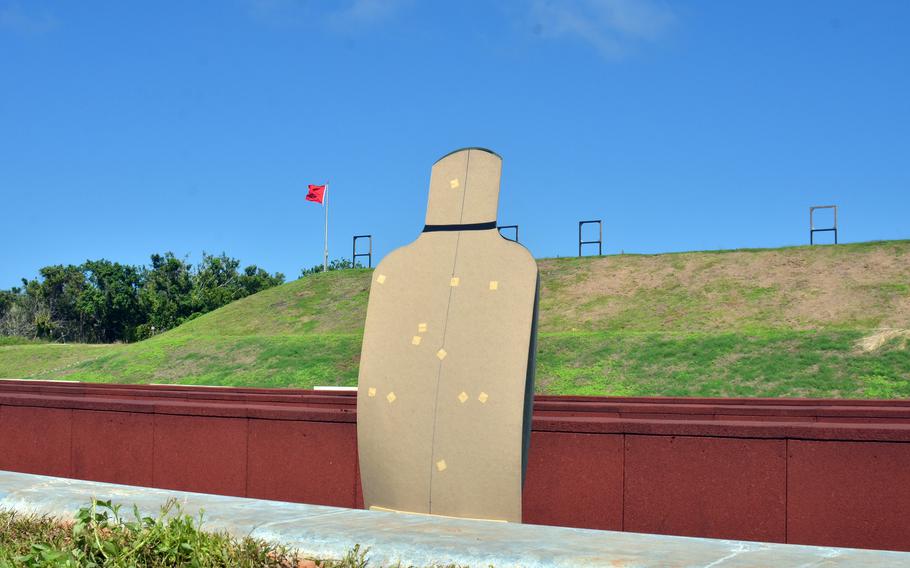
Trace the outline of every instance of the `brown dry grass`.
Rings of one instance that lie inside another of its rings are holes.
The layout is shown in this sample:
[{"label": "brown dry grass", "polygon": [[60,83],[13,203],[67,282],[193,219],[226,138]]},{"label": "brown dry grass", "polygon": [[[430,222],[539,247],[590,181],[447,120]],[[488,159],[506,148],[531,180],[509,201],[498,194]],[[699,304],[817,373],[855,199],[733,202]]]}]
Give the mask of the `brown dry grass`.
[{"label": "brown dry grass", "polygon": [[808,330],[826,327],[910,327],[910,247],[905,242],[877,247],[803,247],[775,250],[691,253],[671,255],[626,255],[572,260],[547,259],[540,262],[543,287],[542,330],[554,330],[569,322],[577,322],[582,328],[728,330],[751,326]]},{"label": "brown dry grass", "polygon": [[900,340],[900,348],[905,350],[910,339],[910,330],[904,329],[882,329],[862,338],[856,342],[856,347],[863,353],[875,352],[893,340]]}]

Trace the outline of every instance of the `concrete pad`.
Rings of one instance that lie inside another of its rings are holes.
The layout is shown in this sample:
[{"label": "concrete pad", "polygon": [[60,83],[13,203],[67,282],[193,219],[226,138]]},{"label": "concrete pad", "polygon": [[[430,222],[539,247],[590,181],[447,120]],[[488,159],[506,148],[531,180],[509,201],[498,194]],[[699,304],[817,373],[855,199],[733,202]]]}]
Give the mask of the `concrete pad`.
[{"label": "concrete pad", "polygon": [[168,499],[176,499],[188,514],[205,511],[205,529],[226,531],[239,537],[248,535],[284,544],[309,556],[340,558],[357,543],[369,549],[368,557],[373,567],[397,563],[420,566],[443,564],[508,568],[611,566],[638,567],[817,567],[894,567],[910,565],[910,553],[705,539],[553,527],[378,512],[144,488],[0,471],[0,509],[70,517],[93,496],[129,506],[135,503],[144,514],[155,513]]}]

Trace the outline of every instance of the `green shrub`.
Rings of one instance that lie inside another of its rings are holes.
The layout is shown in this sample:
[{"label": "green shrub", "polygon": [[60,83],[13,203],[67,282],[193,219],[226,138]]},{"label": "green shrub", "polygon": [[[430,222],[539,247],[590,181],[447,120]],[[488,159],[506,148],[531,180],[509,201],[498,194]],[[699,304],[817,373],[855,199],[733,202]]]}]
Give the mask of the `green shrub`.
[{"label": "green shrub", "polygon": [[[48,517],[28,517],[12,513],[0,513],[0,568],[105,568],[190,566],[199,568],[218,567],[296,567],[300,559],[282,547],[251,538],[237,539],[225,534],[202,531],[202,515],[196,518],[183,514],[175,501],[168,502],[157,517],[142,516],[134,506],[131,520],[121,515],[121,507],[108,501],[93,501],[91,506],[80,509],[72,523],[64,523]],[[358,549],[350,555],[352,559],[363,556]]]}]

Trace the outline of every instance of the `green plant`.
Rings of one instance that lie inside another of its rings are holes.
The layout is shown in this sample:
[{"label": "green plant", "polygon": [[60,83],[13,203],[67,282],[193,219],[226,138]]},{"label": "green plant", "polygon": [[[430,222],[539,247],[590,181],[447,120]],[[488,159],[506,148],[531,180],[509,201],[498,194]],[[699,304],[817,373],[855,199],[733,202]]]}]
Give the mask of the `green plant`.
[{"label": "green plant", "polygon": [[355,268],[364,268],[360,262],[354,263],[350,260],[343,258],[337,258],[328,262],[327,267],[322,264],[315,265],[309,268],[301,269],[300,278],[327,271],[341,270]]},{"label": "green plant", "polygon": [[0,536],[0,568],[105,568],[190,566],[199,568],[218,567],[277,567],[297,566],[298,556],[281,547],[249,538],[235,539],[224,533],[212,533],[201,530],[203,522],[202,514],[195,518],[182,513],[175,500],[165,504],[157,517],[143,516],[134,506],[131,520],[121,515],[121,507],[109,501],[93,500],[90,506],[80,509],[70,524],[55,524],[47,518],[23,519],[10,516],[5,523],[16,528],[8,534],[4,530]]},{"label": "green plant", "polygon": [[[369,567],[368,549],[356,544],[339,559],[310,559],[282,546],[251,538],[236,539],[224,533],[213,533],[202,530],[203,516],[192,517],[183,513],[176,501],[170,501],[162,507],[157,517],[144,516],[133,506],[131,519],[121,515],[121,507],[109,501],[93,500],[89,506],[80,509],[71,522],[65,522],[46,516],[32,516],[0,511],[0,568],[156,568],[175,567],[210,568],[300,568],[305,566],[320,568],[365,568]],[[433,564],[434,568],[458,568],[453,565]],[[393,568],[406,568],[399,562]]]}]

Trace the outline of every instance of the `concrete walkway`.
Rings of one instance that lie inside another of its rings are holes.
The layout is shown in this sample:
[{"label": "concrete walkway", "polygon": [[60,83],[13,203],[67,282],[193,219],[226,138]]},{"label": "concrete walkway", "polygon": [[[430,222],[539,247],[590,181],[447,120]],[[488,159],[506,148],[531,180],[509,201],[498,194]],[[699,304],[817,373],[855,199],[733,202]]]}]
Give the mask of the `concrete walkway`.
[{"label": "concrete walkway", "polygon": [[126,505],[136,504],[144,514],[153,514],[169,499],[176,499],[189,515],[204,510],[205,529],[226,531],[240,537],[247,535],[284,544],[314,557],[340,558],[356,544],[369,548],[370,566],[383,566],[401,561],[402,565],[428,566],[444,564],[506,568],[613,566],[632,567],[840,567],[844,566],[883,567],[910,567],[910,553],[745,542],[488,522],[367,511],[144,488],[0,471],[0,509],[69,517],[94,497]]}]

